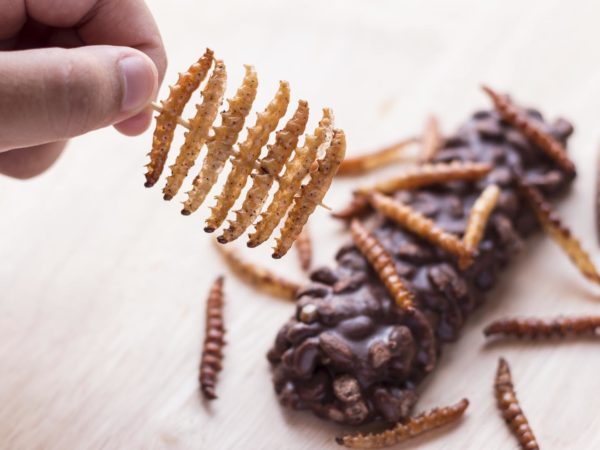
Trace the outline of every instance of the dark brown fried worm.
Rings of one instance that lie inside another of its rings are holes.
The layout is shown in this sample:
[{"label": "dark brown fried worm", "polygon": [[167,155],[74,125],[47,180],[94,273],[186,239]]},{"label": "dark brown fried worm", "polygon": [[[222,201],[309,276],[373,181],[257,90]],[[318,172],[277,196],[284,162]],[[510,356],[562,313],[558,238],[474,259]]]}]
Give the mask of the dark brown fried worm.
[{"label": "dark brown fried worm", "polygon": [[[434,222],[437,227],[457,236],[464,236],[470,211],[484,189],[493,183],[500,188],[498,200],[490,215],[472,264],[464,271],[459,270],[455,257],[378,213],[372,213],[370,232],[391,257],[400,279],[413,295],[415,315],[410,314],[397,307],[392,295],[377,275],[372,265],[355,244],[347,244],[336,255],[337,265],[332,268],[318,268],[311,273],[311,282],[297,292],[296,314],[281,328],[268,355],[272,366],[275,389],[282,404],[298,409],[309,409],[321,417],[345,424],[356,425],[380,420],[394,424],[409,417],[417,398],[416,390],[420,383],[435,367],[437,354],[446,343],[456,340],[468,316],[486,297],[485,293],[495,285],[503,269],[523,245],[523,239],[539,228],[535,215],[519,191],[516,178],[522,177],[548,196],[564,193],[572,177],[527,140],[520,131],[504,121],[496,111],[479,111],[454,134],[447,136],[431,164],[455,162],[482,164],[488,167],[487,173],[467,180],[459,180],[389,193],[394,199],[402,202]],[[564,145],[572,129],[564,120],[548,125],[537,111],[525,110],[531,119]],[[351,402],[338,388],[340,380],[356,380],[358,389]]]},{"label": "dark brown fried worm", "polygon": [[346,206],[339,210],[331,213],[334,218],[344,220],[351,220],[355,218],[359,218],[368,214],[371,210],[369,199],[367,195],[358,193],[354,193],[352,199]]},{"label": "dark brown fried worm", "polygon": [[215,391],[215,387],[218,373],[221,371],[223,355],[222,350],[225,344],[224,336],[225,332],[223,317],[223,306],[224,302],[223,289],[223,284],[224,280],[222,276],[216,279],[209,293],[206,304],[205,336],[201,360],[199,378],[202,393],[207,399],[211,400],[217,398]]},{"label": "dark brown fried worm", "polygon": [[561,316],[553,318],[528,318],[524,317],[516,318],[509,318],[496,320],[485,327],[484,332],[485,336],[513,337],[523,339],[550,338],[558,337],[562,338],[580,336],[598,335],[600,330],[600,316],[561,317]]}]

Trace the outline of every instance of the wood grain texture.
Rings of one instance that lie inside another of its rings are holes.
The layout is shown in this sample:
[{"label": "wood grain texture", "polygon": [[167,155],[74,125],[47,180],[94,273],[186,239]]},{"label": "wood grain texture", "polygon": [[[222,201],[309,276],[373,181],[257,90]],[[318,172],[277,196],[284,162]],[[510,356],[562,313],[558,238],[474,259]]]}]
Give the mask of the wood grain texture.
[{"label": "wood grain texture", "polygon": [[[203,331],[203,298],[213,279],[224,270],[209,239],[201,230],[205,212],[183,219],[176,204],[164,204],[159,193],[144,189],[143,167],[151,142],[151,130],[137,138],[125,138],[109,128],[74,140],[56,166],[39,178],[25,182],[0,177],[0,447],[11,449],[232,449],[236,448],[301,450],[339,448],[333,438],[347,430],[305,414],[282,409],[275,398],[265,354],[282,322],[293,312],[293,306],[257,293],[228,276],[226,315],[229,329],[225,371],[220,374],[218,402],[205,406],[198,393],[197,366]],[[283,2],[273,0],[204,2],[152,0],[149,4],[162,30],[170,60],[167,78],[171,81],[209,46],[229,63],[231,87],[242,81],[244,63],[255,64],[262,87],[255,105],[265,105],[280,79],[287,79],[295,90],[292,99],[309,98],[314,112],[327,105],[335,109],[337,125],[348,133],[348,157],[420,132],[427,114],[435,113],[450,131],[476,108],[490,106],[478,86],[485,81],[523,104],[539,106],[549,119],[561,114],[574,121],[577,130],[569,145],[579,173],[572,193],[557,208],[598,260],[594,237],[595,150],[599,142],[600,67],[593,56],[600,37],[598,2],[583,1],[572,7],[558,0],[429,1],[347,0]],[[437,369],[424,385],[418,411],[468,397],[472,405],[459,427],[430,434],[403,445],[402,449],[506,449],[515,444],[496,410],[491,387],[498,357],[504,355],[519,375],[519,399],[543,449],[600,448],[600,417],[589,393],[597,392],[600,362],[597,342],[485,344],[481,329],[491,320],[509,315],[541,315],[599,313],[598,288],[586,283],[550,239],[534,238],[489,297],[489,303],[471,318],[460,340],[445,351]],[[338,246],[350,239],[342,224],[320,210],[310,219],[315,233],[315,266],[330,263]],[[337,209],[348,200],[350,189],[399,170],[395,167],[357,179],[336,180],[324,201]],[[280,261],[270,261],[268,248],[247,252],[261,263],[299,279],[303,276],[292,253]],[[320,114],[314,114],[306,128],[312,131]],[[181,145],[182,132],[173,147]]]}]

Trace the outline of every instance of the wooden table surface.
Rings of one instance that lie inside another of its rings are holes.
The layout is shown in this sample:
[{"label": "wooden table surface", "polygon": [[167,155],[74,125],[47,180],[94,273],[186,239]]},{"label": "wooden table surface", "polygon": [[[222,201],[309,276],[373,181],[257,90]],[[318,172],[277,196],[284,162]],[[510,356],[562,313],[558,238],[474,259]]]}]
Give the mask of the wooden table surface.
[{"label": "wooden table surface", "polygon": [[[281,324],[293,313],[294,305],[259,294],[228,275],[226,280],[228,340],[225,365],[217,388],[221,398],[207,406],[199,399],[197,381],[205,296],[212,280],[225,270],[201,224],[207,208],[188,218],[180,216],[178,202],[163,203],[159,189],[145,190],[142,175],[152,132],[129,139],[108,128],[74,140],[61,160],[44,176],[25,182],[0,177],[0,447],[8,449],[338,449],[332,438],[344,429],[306,413],[283,410],[275,398],[265,354]],[[167,83],[209,46],[228,63],[231,93],[242,77],[244,62],[256,65],[261,85],[256,105],[263,105],[275,91],[278,79],[289,79],[294,99],[307,98],[312,106],[311,126],[321,106],[333,106],[339,126],[347,131],[350,155],[420,132],[426,114],[438,113],[445,130],[452,130],[476,108],[490,106],[478,86],[483,82],[510,92],[522,103],[538,106],[550,119],[562,115],[574,121],[577,130],[569,145],[580,172],[571,193],[558,207],[595,258],[599,260],[593,222],[593,185],[600,126],[600,69],[598,53],[600,2],[523,1],[357,1],[153,1],[149,3],[160,25],[170,59]],[[600,392],[600,358],[598,342],[485,345],[481,327],[490,320],[507,314],[599,313],[598,288],[585,282],[551,241],[540,237],[532,239],[482,309],[472,316],[459,342],[446,348],[437,371],[424,383],[418,410],[468,397],[472,403],[461,425],[417,439],[401,448],[448,449],[509,449],[518,447],[495,409],[491,387],[498,357],[503,354],[511,364],[521,402],[544,450],[600,448],[600,418],[595,400]],[[349,238],[343,228],[320,209],[310,223],[316,235],[316,264],[331,264],[336,248]],[[303,277],[293,252],[277,264],[268,258],[268,248],[246,251],[242,253],[301,281]],[[336,181],[325,202],[340,207],[357,179]]]}]

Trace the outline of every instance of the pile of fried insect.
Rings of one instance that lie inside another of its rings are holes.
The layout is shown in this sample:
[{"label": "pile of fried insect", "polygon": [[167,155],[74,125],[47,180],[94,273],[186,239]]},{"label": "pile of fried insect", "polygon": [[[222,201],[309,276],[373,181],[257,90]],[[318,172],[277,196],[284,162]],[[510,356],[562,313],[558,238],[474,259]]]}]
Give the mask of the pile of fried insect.
[{"label": "pile of fried insect", "polygon": [[[204,230],[213,231],[221,225],[251,175],[253,183],[236,218],[219,239],[222,244],[239,237],[260,213],[273,182],[278,181],[279,189],[247,245],[252,247],[265,241],[292,205],[273,256],[282,257],[294,241],[302,268],[307,271],[311,265],[311,241],[306,224],[308,217],[321,202],[334,176],[361,175],[396,162],[408,163],[407,149],[414,145],[421,147],[416,164],[391,179],[356,189],[352,201],[346,208],[332,214],[336,219],[351,220],[351,235],[356,246],[365,256],[398,306],[407,310],[412,308],[412,297],[383,245],[356,219],[372,208],[423,239],[456,256],[460,268],[467,268],[471,264],[501,191],[494,183],[486,187],[473,205],[464,234],[460,237],[443,229],[423,215],[389,196],[393,192],[459,180],[476,180],[486,175],[492,167],[481,163],[435,163],[431,161],[444,142],[436,118],[430,117],[420,138],[404,139],[381,150],[343,161],[345,143],[342,130],[333,130],[331,113],[327,108],[314,134],[306,136],[304,147],[296,148],[307,119],[306,102],[300,101],[296,112],[283,129],[277,133],[275,144],[269,146],[267,154],[259,160],[260,153],[287,107],[290,92],[283,81],[276,96],[236,151],[233,147],[256,93],[256,73],[247,65],[245,82],[222,115],[222,125],[209,133],[224,91],[224,64],[218,60],[203,93],[204,100],[195,118],[188,122],[180,118],[184,105],[205,76],[213,61],[212,52],[208,51],[179,81],[160,109],[146,185],[151,186],[157,181],[164,166],[176,122],[190,129],[164,190],[166,200],[175,195],[204,144],[208,147],[207,156],[184,205],[184,215],[195,211],[202,202],[229,158],[233,157],[233,167]],[[379,433],[348,435],[335,439],[339,444],[352,448],[378,448],[389,446],[456,421],[462,416],[469,404],[466,398],[456,404],[431,410],[403,421]],[[582,336],[596,333],[600,326],[600,316],[549,318],[505,318],[489,324],[484,331],[486,336],[522,338],[548,338]],[[223,276],[213,283],[207,300],[205,338],[200,368],[200,388],[207,399],[216,399],[215,386],[222,364],[225,329],[223,323]],[[600,276],[589,256],[536,188],[523,182],[519,188],[542,228],[565,252],[584,276],[594,282],[600,282]],[[506,96],[484,87],[502,119],[567,172],[576,172],[561,143],[545,131]],[[494,384],[498,409],[523,449],[538,449],[539,445],[517,400],[508,363],[500,357]],[[253,286],[272,295],[294,301],[301,285],[242,258],[230,250],[218,245],[225,261],[236,275]],[[302,181],[309,175],[312,179],[301,188]],[[294,149],[297,156],[288,161]]]}]

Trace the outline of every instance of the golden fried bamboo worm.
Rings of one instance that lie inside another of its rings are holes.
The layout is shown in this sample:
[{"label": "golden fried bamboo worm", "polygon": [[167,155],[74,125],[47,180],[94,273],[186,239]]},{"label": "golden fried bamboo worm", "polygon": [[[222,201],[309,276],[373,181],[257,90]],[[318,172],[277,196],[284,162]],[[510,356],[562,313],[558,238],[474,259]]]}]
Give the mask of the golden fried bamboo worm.
[{"label": "golden fried bamboo worm", "polygon": [[331,144],[327,149],[323,158],[318,160],[319,164],[319,170],[310,175],[310,180],[306,185],[302,186],[300,196],[294,198],[294,203],[289,212],[284,225],[281,230],[280,235],[277,239],[272,257],[277,259],[283,257],[287,252],[299,234],[306,223],[309,217],[320,203],[328,190],[339,167],[344,158],[346,149],[346,141],[344,132],[337,128],[334,132]]},{"label": "golden fried bamboo worm", "polygon": [[463,269],[472,263],[473,257],[473,252],[456,236],[438,227],[435,222],[421,214],[407,205],[384,195],[375,192],[369,197],[372,206],[381,213],[409,231],[438,246],[459,259],[459,266]]},{"label": "golden fried bamboo worm", "polygon": [[248,247],[255,247],[267,240],[291,205],[297,192],[300,188],[302,182],[316,158],[318,153],[329,146],[332,138],[333,130],[333,114],[329,108],[325,108],[321,120],[312,135],[307,135],[303,146],[296,149],[294,157],[286,163],[284,174],[278,179],[279,187],[266,211],[261,214],[261,219],[255,226],[255,231],[249,235]]},{"label": "golden fried bamboo worm", "polygon": [[338,176],[360,175],[388,165],[392,163],[407,160],[403,152],[409,145],[417,141],[415,138],[407,138],[394,143],[379,150],[351,158],[348,158],[343,161],[337,173]]},{"label": "golden fried bamboo worm", "polygon": [[311,267],[313,250],[312,252],[312,242],[311,235],[309,229],[308,223],[303,226],[301,233],[298,236],[294,244],[297,252],[301,267],[304,271],[308,271]]},{"label": "golden fried bamboo worm", "polygon": [[425,164],[407,169],[397,177],[382,181],[371,186],[361,187],[356,192],[363,193],[368,193],[373,191],[377,191],[383,193],[392,193],[398,190],[405,189],[414,189],[435,184],[458,180],[465,181],[473,181],[481,178],[490,172],[492,168],[489,164],[454,161],[450,163],[441,163]]},{"label": "golden fried bamboo worm", "polygon": [[152,187],[158,180],[163,170],[174,135],[176,126],[184,109],[192,94],[199,86],[206,76],[213,62],[213,51],[207,48],[205,54],[184,73],[180,74],[177,83],[170,87],[170,93],[166,101],[161,101],[160,113],[156,119],[156,127],[154,131],[152,149],[150,153],[150,162],[146,165],[147,169],[145,187]]},{"label": "golden fried bamboo worm", "polygon": [[171,167],[171,174],[167,179],[166,185],[163,190],[164,200],[170,200],[176,195],[190,169],[194,164],[198,156],[208,137],[210,129],[216,117],[223,98],[226,86],[227,76],[225,64],[221,61],[217,59],[212,73],[202,93],[203,100],[201,104],[196,106],[197,110],[195,115],[190,121],[190,130],[185,133],[185,141],[180,150],[175,163]]},{"label": "golden fried bamboo worm", "polygon": [[519,186],[545,232],[560,246],[583,275],[590,280],[596,283],[600,283],[600,275],[597,270],[588,253],[584,250],[579,241],[563,223],[561,219],[557,213],[537,189],[529,185],[523,180],[519,180]]},{"label": "golden fried bamboo worm", "polygon": [[568,317],[558,317],[546,319],[534,318],[511,318],[496,320],[484,328],[484,336],[500,336],[530,339],[559,337],[564,338],[574,336],[597,335],[600,330],[600,316],[586,315],[588,316]]},{"label": "golden fried bamboo worm", "polygon": [[227,179],[222,191],[217,197],[216,205],[211,208],[211,216],[206,220],[205,232],[213,232],[222,224],[231,208],[241,193],[253,168],[262,148],[266,145],[269,137],[286,111],[290,100],[290,88],[287,82],[281,80],[278,90],[273,99],[262,113],[258,113],[255,125],[248,129],[247,139],[239,147],[239,154],[234,157],[232,163],[233,167]]},{"label": "golden fried bamboo worm", "polygon": [[361,217],[367,214],[371,209],[369,201],[368,196],[363,194],[357,193],[353,193],[352,199],[346,206],[339,210],[331,213],[332,217],[343,220],[352,220],[350,219]]},{"label": "golden fried bamboo worm", "polygon": [[308,119],[309,109],[306,101],[300,100],[294,114],[284,127],[276,133],[276,139],[274,144],[269,146],[267,155],[259,162],[260,168],[251,174],[252,184],[247,193],[241,208],[235,212],[235,220],[230,221],[229,227],[223,231],[222,235],[217,238],[220,243],[225,243],[237,239],[255,220],[262,209],[273,182],[290,156],[292,152],[298,145],[299,136],[304,132]]},{"label": "golden fried bamboo worm", "polygon": [[531,450],[539,450],[539,446],[517,399],[510,371],[508,364],[504,358],[500,358],[494,384],[497,403],[499,409],[505,421],[517,439],[519,444],[522,449]]},{"label": "golden fried bamboo worm", "polygon": [[223,305],[224,301],[223,292],[223,286],[224,278],[221,276],[216,279],[211,288],[206,304],[205,336],[201,360],[199,378],[202,394],[209,400],[217,398],[215,391],[215,387],[218,374],[222,368],[222,363],[223,355],[222,350],[225,344],[224,336],[225,332],[223,317]]},{"label": "golden fried bamboo worm", "polygon": [[443,144],[443,138],[439,126],[439,120],[433,115],[427,118],[422,138],[421,136],[421,154],[419,160],[422,163],[427,163],[432,161]]},{"label": "golden fried bamboo worm", "polygon": [[474,252],[477,249],[482,238],[491,213],[495,207],[501,191],[497,185],[488,185],[476,200],[469,214],[467,224],[463,238],[463,242],[467,248]]},{"label": "golden fried bamboo worm", "polygon": [[221,244],[216,244],[216,246],[231,270],[241,279],[250,285],[261,291],[265,292],[273,296],[289,300],[294,300],[300,285],[292,281],[286,279],[262,267],[258,266],[251,262],[240,258],[239,254]]},{"label": "golden fried bamboo worm", "polygon": [[544,131],[540,125],[512,103],[506,95],[501,95],[490,88],[486,86],[482,86],[483,91],[491,98],[495,108],[500,114],[504,120],[516,128],[529,140],[543,151],[563,169],[568,173],[573,175],[577,172],[575,166],[568,156],[562,144],[549,134]]},{"label": "golden fried bamboo worm", "polygon": [[377,449],[392,446],[404,441],[422,434],[449,424],[456,421],[462,417],[469,404],[468,399],[463,399],[457,403],[446,407],[436,408],[409,419],[407,421],[396,424],[393,428],[377,433],[350,435],[336,438],[337,443],[349,448],[366,449]]},{"label": "golden fried bamboo worm", "polygon": [[256,72],[253,66],[246,65],[244,78],[234,97],[228,100],[229,108],[221,113],[221,125],[214,128],[214,136],[207,141],[207,153],[198,176],[194,179],[192,188],[182,210],[182,214],[188,215],[197,210],[204,201],[208,193],[216,182],[219,175],[228,159],[233,154],[233,146],[237,141],[240,132],[251,109],[257,93],[258,81]]},{"label": "golden fried bamboo worm", "polygon": [[384,247],[375,236],[366,229],[358,220],[354,219],[351,224],[351,235],[354,243],[370,264],[372,266],[399,308],[409,312],[414,310],[413,296],[409,289],[406,287],[398,273],[393,257],[386,251]]}]

